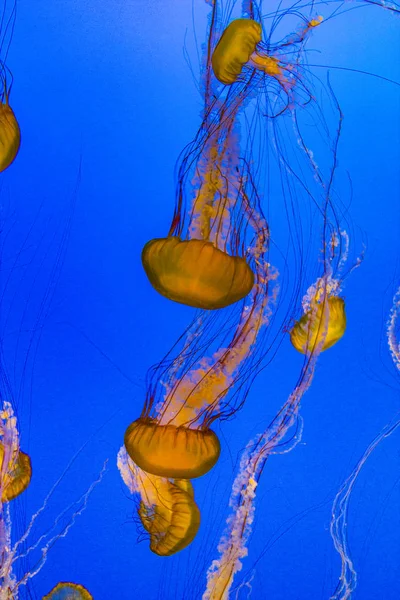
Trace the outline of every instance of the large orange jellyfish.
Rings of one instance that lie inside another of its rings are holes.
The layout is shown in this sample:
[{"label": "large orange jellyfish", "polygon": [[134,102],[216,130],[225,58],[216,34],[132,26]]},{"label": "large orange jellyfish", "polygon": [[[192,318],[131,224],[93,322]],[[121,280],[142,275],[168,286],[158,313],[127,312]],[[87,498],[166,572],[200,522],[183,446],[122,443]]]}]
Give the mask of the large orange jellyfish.
[{"label": "large orange jellyfish", "polygon": [[[284,73],[285,69],[289,72],[293,69],[293,65],[286,65],[275,56],[267,46],[261,43],[262,33],[262,27],[260,23],[252,19],[242,19],[233,20],[223,32],[214,50],[212,57],[212,63],[213,71],[218,81],[226,85],[230,85],[237,81],[244,67],[258,70],[278,80],[284,88],[289,86],[289,80]],[[321,23],[323,17],[319,17],[310,21],[300,30],[298,34],[280,46],[291,46],[305,39],[309,31]]]},{"label": "large orange jellyfish", "polygon": [[[150,281],[157,291],[173,300],[202,309],[216,309],[225,307],[245,297],[251,290],[254,284],[254,274],[250,261],[246,259],[247,219],[243,217],[252,207],[243,205],[243,196],[236,184],[237,177],[232,178],[232,174],[238,166],[237,143],[237,134],[233,127],[235,114],[231,113],[229,119],[221,118],[205,132],[200,130],[201,139],[194,142],[182,160],[177,207],[168,237],[152,240],[143,249],[142,258],[143,264]],[[188,176],[186,169],[191,173],[194,197],[187,217],[182,208],[185,181]]]}]

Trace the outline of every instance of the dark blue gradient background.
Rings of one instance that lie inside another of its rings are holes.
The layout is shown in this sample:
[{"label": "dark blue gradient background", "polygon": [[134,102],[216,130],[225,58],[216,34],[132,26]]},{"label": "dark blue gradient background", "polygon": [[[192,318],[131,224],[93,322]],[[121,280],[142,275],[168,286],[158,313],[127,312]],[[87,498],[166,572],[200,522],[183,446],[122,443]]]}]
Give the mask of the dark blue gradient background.
[{"label": "dark blue gradient background", "polygon": [[[37,536],[49,527],[60,511],[85,491],[109,457],[107,472],[69,534],[54,545],[42,570],[19,597],[40,598],[60,580],[83,583],[97,600],[198,600],[205,587],[205,572],[213,559],[228,512],[228,501],[240,449],[269,422],[295,385],[302,362],[286,339],[272,362],[255,381],[243,411],[217,427],[224,448],[216,469],[193,485],[203,518],[200,533],[189,549],[164,560],[150,553],[146,539],[139,544],[134,503],[125,490],[115,465],[125,428],[140,412],[144,398],[146,370],[166,353],[193,317],[192,309],[168,302],[151,289],[140,264],[140,251],[146,240],[167,234],[174,204],[174,166],[179,153],[195,134],[200,122],[201,100],[194,82],[200,78],[192,32],[195,26],[199,50],[205,35],[209,6],[201,0],[184,0],[20,0],[8,62],[15,79],[10,100],[22,128],[22,145],[17,161],[2,177],[1,193],[5,223],[2,248],[4,272],[13,272],[10,280],[3,276],[2,328],[5,360],[20,423],[22,448],[30,453],[34,470],[30,489],[13,505],[14,537],[19,535],[76,452],[81,451],[62,479],[35,531]],[[302,402],[303,440],[291,453],[270,458],[257,491],[256,519],[247,557],[235,583],[251,581],[252,599],[297,600],[329,599],[341,571],[329,532],[331,505],[336,492],[372,439],[400,409],[400,386],[387,351],[385,328],[393,294],[400,281],[399,257],[400,211],[400,87],[372,76],[333,68],[329,77],[344,115],[336,186],[350,212],[348,217],[356,236],[353,257],[366,245],[365,261],[349,278],[344,289],[349,326],[344,339],[320,358],[313,386]],[[362,600],[398,600],[400,593],[399,431],[378,447],[359,477],[349,506],[348,539],[360,581],[353,597]],[[361,70],[400,82],[399,19],[378,7],[358,7],[317,28],[308,45],[310,63]],[[274,243],[279,247],[286,234],[286,223],[276,197],[268,199]],[[65,230],[68,234],[66,256],[50,275]],[[54,294],[40,322],[36,320],[46,294]],[[185,35],[194,75],[184,60]],[[32,331],[36,332],[37,351],[28,352]],[[314,69],[315,75],[326,82],[326,68]],[[237,598],[248,598],[249,587],[242,588]],[[348,171],[354,193],[350,202]]]}]

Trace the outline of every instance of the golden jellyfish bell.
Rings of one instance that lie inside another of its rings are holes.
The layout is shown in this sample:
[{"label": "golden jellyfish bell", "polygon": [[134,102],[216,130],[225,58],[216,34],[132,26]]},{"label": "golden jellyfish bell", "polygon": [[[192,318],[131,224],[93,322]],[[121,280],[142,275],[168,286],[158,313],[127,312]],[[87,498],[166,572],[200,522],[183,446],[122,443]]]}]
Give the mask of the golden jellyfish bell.
[{"label": "golden jellyfish bell", "polygon": [[3,503],[11,501],[27,489],[31,479],[32,471],[30,457],[26,453],[19,451],[15,460],[11,461],[11,463],[3,470],[4,448],[0,443],[0,458],[2,478],[1,487],[1,500]]},{"label": "golden jellyfish bell", "polygon": [[230,255],[216,247],[209,241],[194,239],[183,241],[178,237],[173,237],[153,239],[144,246],[142,253],[142,262],[146,273],[153,287],[162,295],[174,301],[198,308],[209,310],[223,308],[245,297],[251,290],[254,284],[254,274],[244,258]]},{"label": "golden jellyfish bell", "polygon": [[331,296],[321,303],[316,305],[302,316],[300,320],[296,322],[290,334],[291,344],[300,352],[304,354],[308,351],[316,349],[322,344],[320,351],[324,351],[334,345],[345,334],[346,324],[345,304],[343,299],[337,296]]},{"label": "golden jellyfish bell", "polygon": [[8,168],[17,156],[20,145],[20,129],[13,111],[9,105],[8,100],[4,103],[0,103],[0,172]]},{"label": "golden jellyfish bell", "polygon": [[126,450],[132,460],[145,472],[164,477],[180,479],[190,479],[202,476],[210,470],[217,463],[220,453],[220,445],[217,435],[209,429],[201,430],[191,429],[182,426],[178,427],[171,425],[157,425],[153,420],[141,418],[135,421],[127,428],[124,440]]},{"label": "golden jellyfish bell", "polygon": [[196,535],[200,525],[200,512],[194,500],[194,494],[192,485],[190,481],[177,479],[172,482],[163,478],[157,485],[158,503],[150,509],[141,501],[138,513],[144,527],[150,534],[150,548],[152,552],[161,556],[169,556],[182,550],[192,542]]},{"label": "golden jellyfish bell", "polygon": [[83,585],[67,582],[60,582],[49,592],[49,594],[45,595],[42,600],[93,600],[93,597]]},{"label": "golden jellyfish bell", "polygon": [[243,67],[249,60],[257,45],[261,40],[261,25],[256,21],[249,19],[238,19],[231,22],[224,31],[212,55],[212,65],[215,76],[222,83],[229,85],[235,82],[239,76]]}]

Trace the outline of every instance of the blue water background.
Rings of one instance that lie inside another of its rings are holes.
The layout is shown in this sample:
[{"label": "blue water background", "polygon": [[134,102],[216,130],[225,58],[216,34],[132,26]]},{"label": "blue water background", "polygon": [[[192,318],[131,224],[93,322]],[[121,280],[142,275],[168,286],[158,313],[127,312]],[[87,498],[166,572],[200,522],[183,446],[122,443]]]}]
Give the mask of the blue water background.
[{"label": "blue water background", "polygon": [[[60,580],[84,584],[97,600],[201,599],[207,569],[214,558],[228,512],[228,498],[242,447],[265,427],[292,390],[300,373],[301,361],[286,339],[273,361],[255,381],[242,412],[216,427],[224,447],[217,468],[194,485],[203,520],[199,535],[189,548],[169,559],[152,555],[145,540],[139,543],[134,504],[120,480],[115,461],[127,425],[140,414],[144,398],[146,369],[161,359],[189,323],[194,310],[166,301],[151,288],[140,265],[141,248],[150,238],[167,235],[174,204],[174,166],[179,153],[193,137],[200,123],[201,99],[194,82],[200,78],[192,32],[196,30],[198,49],[205,38],[209,6],[199,0],[193,3],[180,0],[115,0],[45,1],[20,2],[8,62],[15,78],[11,99],[23,133],[19,157],[2,179],[1,193],[4,211],[3,262],[12,276],[3,299],[2,316],[5,360],[19,419],[22,447],[32,458],[33,476],[30,488],[14,506],[14,535],[19,535],[73,456],[81,450],[59,485],[35,531],[39,536],[68,504],[84,492],[109,458],[106,474],[71,531],[50,550],[46,565],[20,597],[39,598]],[[329,76],[344,115],[336,186],[349,210],[354,235],[353,258],[366,246],[365,262],[345,282],[348,329],[342,341],[321,357],[314,382],[302,403],[303,441],[289,454],[273,456],[265,469],[257,493],[256,518],[248,556],[235,583],[251,581],[253,599],[309,600],[330,598],[340,573],[340,564],[328,532],[333,497],[369,443],[400,408],[400,379],[394,374],[386,346],[385,325],[394,291],[400,282],[399,256],[400,214],[400,87],[369,75],[334,69]],[[400,594],[399,433],[384,441],[365,466],[351,499],[347,534],[360,582],[353,598],[396,600]],[[399,19],[381,9],[369,5],[343,14],[315,31],[308,47],[318,50],[311,61],[324,65],[357,69],[400,81]],[[284,247],[287,231],[280,198],[262,198],[269,211],[272,234],[277,247]],[[49,290],[55,293],[40,322],[40,341],[35,352],[27,353],[43,299]],[[68,234],[66,253],[53,275],[51,270],[65,230]],[[184,58],[185,36],[194,75]],[[312,71],[326,82],[326,68]],[[249,590],[245,586],[237,597],[246,598]]]}]

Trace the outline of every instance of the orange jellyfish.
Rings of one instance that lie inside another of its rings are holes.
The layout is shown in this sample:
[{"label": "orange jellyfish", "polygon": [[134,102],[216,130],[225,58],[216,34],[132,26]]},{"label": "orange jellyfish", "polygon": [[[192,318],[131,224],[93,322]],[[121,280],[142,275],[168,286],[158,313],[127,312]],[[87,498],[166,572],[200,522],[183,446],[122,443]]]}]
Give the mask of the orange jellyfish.
[{"label": "orange jellyfish", "polygon": [[[2,88],[0,95],[0,172],[6,170],[15,159],[18,153],[20,146],[21,137],[19,124],[11,107],[9,101],[13,78],[12,74],[5,63],[5,57],[7,57],[9,46],[11,42],[12,34],[14,28],[16,11],[15,12],[15,4],[10,14],[5,17],[5,12],[3,14],[3,18],[0,25],[0,51],[2,55],[0,59],[0,88]],[[3,31],[2,30],[4,23],[7,23]],[[6,5],[3,10],[6,11]]]},{"label": "orange jellyfish", "polygon": [[30,482],[32,471],[30,457],[19,449],[19,437],[16,425],[16,418],[9,403],[4,403],[2,411],[0,413],[0,465],[1,463],[0,478],[1,502],[4,503],[8,502],[20,495],[28,486]]},{"label": "orange jellyfish", "polygon": [[345,303],[343,299],[326,289],[326,282],[324,278],[318,281],[320,288],[315,296],[309,300],[310,307],[306,309],[303,315],[295,324],[291,331],[290,336],[291,342],[295,349],[304,354],[310,351],[311,348],[321,345],[321,351],[328,349],[338,342],[345,333],[346,325]]},{"label": "orange jellyfish", "polygon": [[5,88],[4,95],[4,99],[0,101],[0,172],[1,172],[8,168],[15,159],[18,153],[20,145],[20,129],[17,120],[11,107],[9,104],[9,93]]},{"label": "orange jellyfish", "polygon": [[31,478],[32,471],[30,457],[25,453],[19,450],[15,450],[13,456],[8,456],[10,453],[8,448],[1,443],[0,448],[1,476],[1,500],[3,503],[8,502],[21,494],[29,485]]},{"label": "orange jellyfish", "polygon": [[262,34],[261,24],[252,19],[237,19],[231,22],[223,32],[214,50],[212,57],[212,65],[214,74],[218,81],[226,85],[231,85],[238,80],[244,68],[260,71],[271,77],[277,79],[284,88],[289,88],[289,81],[284,73],[285,69],[289,74],[293,68],[292,64],[281,61],[278,57],[278,51],[298,43],[306,38],[308,32],[322,22],[322,16],[310,21],[294,36],[280,43],[274,50],[261,42]]},{"label": "orange jellyfish", "polygon": [[42,600],[93,600],[93,596],[90,594],[86,588],[79,584],[72,583],[68,582],[60,582],[47,594],[43,598]]},{"label": "orange jellyfish", "polygon": [[140,504],[138,510],[139,517],[144,528],[150,536],[150,550],[160,556],[169,556],[182,550],[190,544],[196,535],[200,525],[200,512],[194,499],[194,493],[191,481],[184,479],[177,479],[171,480],[146,473],[137,467],[127,454],[123,447],[118,454],[118,467],[125,483],[132,494],[138,494],[140,498]]},{"label": "orange jellyfish", "polygon": [[[248,237],[244,215],[246,210],[242,203],[242,196],[236,184],[237,176],[232,177],[232,173],[238,165],[237,134],[234,130],[234,115],[231,111],[229,118],[221,119],[221,114],[211,126],[203,124],[199,132],[200,140],[193,143],[182,160],[180,169],[179,196],[172,225],[168,237],[155,239],[146,244],[142,253],[143,266],[152,285],[158,292],[172,300],[198,308],[207,309],[219,309],[234,303],[248,295],[254,284],[254,272],[245,255]],[[183,208],[184,187],[192,172],[191,192],[194,196],[187,216]]]},{"label": "orange jellyfish", "polygon": [[[331,243],[331,253],[325,263],[325,274],[309,287],[302,301],[303,315],[294,325],[290,333],[290,340],[295,349],[304,354],[308,354],[318,347],[321,352],[333,346],[343,337],[346,329],[346,316],[344,299],[340,295],[342,288],[341,272],[348,257],[349,239],[346,231],[340,231],[339,235],[333,233]],[[339,262],[335,278],[333,275],[332,263],[335,258],[335,250],[342,242],[344,246],[344,253]],[[357,259],[350,272],[361,264],[362,256]]]}]

